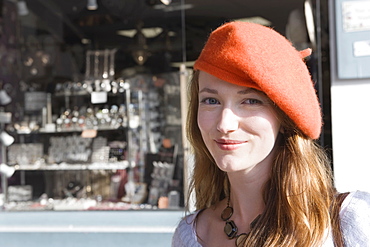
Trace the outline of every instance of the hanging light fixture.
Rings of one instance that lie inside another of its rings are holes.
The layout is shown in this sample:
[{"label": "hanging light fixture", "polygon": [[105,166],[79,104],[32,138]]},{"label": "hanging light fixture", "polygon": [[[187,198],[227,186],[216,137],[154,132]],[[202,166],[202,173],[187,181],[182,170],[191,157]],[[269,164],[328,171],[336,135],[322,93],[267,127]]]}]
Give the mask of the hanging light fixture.
[{"label": "hanging light fixture", "polygon": [[25,16],[29,14],[29,12],[26,2],[23,0],[21,0],[17,2],[18,14],[20,16]]},{"label": "hanging light fixture", "polygon": [[137,64],[142,65],[145,63],[149,56],[148,47],[146,43],[146,38],[142,31],[142,23],[139,23],[137,27],[137,31],[134,37],[136,41],[136,44],[134,48],[133,49],[132,54],[133,58]]},{"label": "hanging light fixture", "polygon": [[98,8],[97,0],[87,0],[87,6],[86,6],[88,10],[97,10]]},{"label": "hanging light fixture", "polygon": [[172,0],[159,0],[161,1],[157,0],[146,0],[146,4],[150,6],[154,6],[161,3],[165,5],[167,5],[171,4]]},{"label": "hanging light fixture", "polygon": [[135,61],[138,65],[143,65],[146,61],[148,58],[148,52],[146,50],[142,49],[137,49],[132,52],[132,55]]},{"label": "hanging light fixture", "polygon": [[164,5],[168,5],[171,4],[172,0],[160,0]]}]

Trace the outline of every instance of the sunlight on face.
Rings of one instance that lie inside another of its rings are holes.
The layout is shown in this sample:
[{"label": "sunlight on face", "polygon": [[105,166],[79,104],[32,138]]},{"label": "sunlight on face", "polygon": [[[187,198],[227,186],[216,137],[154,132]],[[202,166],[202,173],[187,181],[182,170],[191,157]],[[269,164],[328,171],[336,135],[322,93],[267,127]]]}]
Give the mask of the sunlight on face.
[{"label": "sunlight on face", "polygon": [[220,169],[226,172],[241,171],[249,171],[255,168],[258,164],[267,163],[267,166],[271,166],[273,157],[272,153],[281,125],[270,99],[263,93],[258,90],[229,83],[211,75],[205,72],[201,71],[199,77],[199,93],[198,124],[203,140]]}]

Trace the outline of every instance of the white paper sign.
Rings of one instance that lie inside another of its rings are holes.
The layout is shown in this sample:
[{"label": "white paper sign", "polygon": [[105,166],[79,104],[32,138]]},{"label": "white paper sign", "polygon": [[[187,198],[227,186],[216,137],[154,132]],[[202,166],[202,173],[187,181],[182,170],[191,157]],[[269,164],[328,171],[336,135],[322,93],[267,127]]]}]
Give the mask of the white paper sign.
[{"label": "white paper sign", "polygon": [[353,43],[354,56],[356,57],[369,56],[370,56],[370,40],[366,40],[368,41],[358,41]]},{"label": "white paper sign", "polygon": [[91,103],[94,104],[106,103],[107,101],[107,92],[92,92],[91,95]]},{"label": "white paper sign", "polygon": [[370,1],[347,1],[342,3],[342,10],[343,26],[343,30],[346,32],[363,31],[370,30]]}]

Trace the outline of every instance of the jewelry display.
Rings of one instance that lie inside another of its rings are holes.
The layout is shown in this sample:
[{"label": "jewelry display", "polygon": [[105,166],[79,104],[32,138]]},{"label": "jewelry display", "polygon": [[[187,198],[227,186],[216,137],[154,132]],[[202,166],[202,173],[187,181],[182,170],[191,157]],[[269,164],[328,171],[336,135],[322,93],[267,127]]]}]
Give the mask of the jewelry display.
[{"label": "jewelry display", "polygon": [[79,162],[87,162],[91,155],[91,150],[90,145],[92,140],[88,138],[83,138],[79,136],[75,135],[70,135],[72,136],[60,137],[54,136],[50,137],[50,145],[48,155],[48,162],[51,163],[72,162],[70,163]]},{"label": "jewelry display", "polygon": [[23,143],[21,144],[14,144],[9,147],[8,148],[8,164],[12,165],[15,164],[20,164],[24,163],[29,164],[33,164],[40,159],[43,155],[43,145],[40,143]]},{"label": "jewelry display", "polygon": [[[227,236],[230,240],[235,238],[235,242],[236,246],[239,246],[239,244],[243,243],[248,236],[250,232],[238,234],[238,228],[233,220],[230,220],[234,212],[234,208],[230,206],[230,196],[228,199],[226,208],[222,211],[221,215],[221,219],[225,222],[224,231]],[[253,229],[257,222],[260,217],[260,215],[258,215],[250,224],[250,229]]]},{"label": "jewelry display", "polygon": [[108,146],[108,142],[106,138],[102,137],[98,137],[94,139],[92,147],[93,152],[92,155],[92,162],[95,163],[103,162],[104,163],[108,163],[109,159],[109,155],[110,147]]},{"label": "jewelry display", "polygon": [[[121,106],[115,105],[111,105],[110,109],[107,107],[102,108],[96,107],[80,107],[82,108],[75,107],[73,111],[69,109],[65,110],[56,120],[56,127],[57,131],[79,130],[88,129],[117,129],[121,127],[126,127],[127,123],[126,106],[122,104]],[[135,119],[136,115],[132,117]]]},{"label": "jewelry display", "polygon": [[[115,208],[121,210],[135,208],[137,204],[140,208],[157,207],[160,196],[168,199],[168,207],[175,210],[182,205],[181,183],[183,167],[177,167],[178,150],[181,146],[181,126],[179,122],[181,115],[175,107],[179,107],[179,94],[177,73],[161,74],[159,78],[143,75],[128,78],[114,78],[114,68],[112,64],[114,51],[93,53],[87,63],[92,65],[88,71],[89,78],[71,81],[57,81],[49,96],[52,104],[48,104],[47,95],[38,88],[26,90],[27,96],[28,107],[18,119],[7,129],[16,137],[16,147],[7,149],[11,165],[24,174],[40,170],[45,178],[45,195],[53,199],[53,203],[39,204],[38,210],[99,209]],[[125,182],[123,175],[113,182],[111,178],[127,168],[134,168],[136,173],[134,178],[135,186],[135,196],[125,197],[122,187]],[[7,210],[20,210],[28,208],[35,208],[33,200],[21,201],[12,200],[11,204],[6,204]],[[105,103],[94,103],[89,97],[93,91],[106,93],[107,99]],[[75,195],[66,189],[71,181],[80,183],[82,189]],[[162,149],[162,138],[171,140],[171,147],[166,154]],[[147,153],[157,157],[149,163],[152,168],[145,175]],[[114,204],[107,204],[106,199],[114,201],[119,200]],[[160,80],[164,82],[158,87],[153,85]],[[46,128],[48,123],[55,125],[53,129]],[[99,73],[95,79],[96,72],[93,67],[98,68]],[[95,130],[89,136],[83,133]],[[89,201],[83,200],[90,197]],[[24,184],[30,183],[26,180]],[[151,196],[147,196],[150,191]]]},{"label": "jewelry display", "polygon": [[170,163],[158,161],[153,161],[153,164],[154,168],[152,174],[151,173],[152,179],[151,186],[150,190],[149,203],[154,205],[157,204],[159,197],[167,194],[167,191],[170,186],[174,173],[174,171],[175,167],[173,163]]}]

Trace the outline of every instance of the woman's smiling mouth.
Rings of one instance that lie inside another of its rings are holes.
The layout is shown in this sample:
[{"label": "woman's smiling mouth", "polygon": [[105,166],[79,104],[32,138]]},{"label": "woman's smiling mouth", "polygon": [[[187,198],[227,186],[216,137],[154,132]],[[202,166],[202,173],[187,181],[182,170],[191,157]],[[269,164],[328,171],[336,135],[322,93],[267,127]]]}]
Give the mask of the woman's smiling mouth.
[{"label": "woman's smiling mouth", "polygon": [[231,150],[235,150],[239,148],[244,144],[248,142],[246,141],[231,140],[221,139],[216,139],[215,141],[218,147],[222,150],[230,151]]}]

